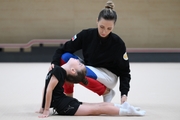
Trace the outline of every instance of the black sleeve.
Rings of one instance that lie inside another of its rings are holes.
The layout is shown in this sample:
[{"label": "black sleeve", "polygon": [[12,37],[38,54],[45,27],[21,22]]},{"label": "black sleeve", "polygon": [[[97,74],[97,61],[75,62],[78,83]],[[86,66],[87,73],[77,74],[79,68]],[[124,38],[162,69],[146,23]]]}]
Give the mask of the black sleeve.
[{"label": "black sleeve", "polygon": [[54,75],[58,80],[59,81],[64,81],[64,76],[63,72],[62,74],[63,70],[60,66],[55,65],[53,69],[52,70],[52,75]]},{"label": "black sleeve", "polygon": [[[45,84],[44,92],[43,96],[42,107],[43,109],[45,107],[46,97],[46,91],[49,83],[52,76],[53,74],[55,76],[60,83],[61,84],[63,85],[65,80],[66,72],[61,66],[59,66],[55,65],[53,69],[50,71],[48,73],[46,77]],[[51,102],[50,109],[53,105],[52,104],[52,100]]]},{"label": "black sleeve", "polygon": [[53,59],[51,63],[51,64],[60,65],[60,59],[63,53],[68,52],[73,53],[81,49],[82,49],[82,44],[83,34],[84,34],[82,30],[81,32],[76,35],[73,36],[71,40],[67,41],[64,45],[56,50],[54,56],[53,54]]},{"label": "black sleeve", "polygon": [[121,48],[119,52],[120,53],[119,58],[119,65],[120,81],[119,90],[121,91],[121,95],[128,95],[128,94],[130,87],[130,79],[131,81],[130,69],[128,57],[126,51],[126,47],[124,43],[123,43],[120,48]]}]

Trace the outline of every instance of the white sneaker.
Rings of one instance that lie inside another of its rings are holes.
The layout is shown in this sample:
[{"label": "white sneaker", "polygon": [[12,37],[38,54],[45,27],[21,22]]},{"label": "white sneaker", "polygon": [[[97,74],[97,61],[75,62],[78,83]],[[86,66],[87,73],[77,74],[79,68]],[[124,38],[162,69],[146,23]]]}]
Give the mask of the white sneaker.
[{"label": "white sneaker", "polygon": [[111,101],[115,95],[115,91],[114,90],[110,90],[110,92],[105,95],[103,95],[103,101],[106,102],[111,102]]}]

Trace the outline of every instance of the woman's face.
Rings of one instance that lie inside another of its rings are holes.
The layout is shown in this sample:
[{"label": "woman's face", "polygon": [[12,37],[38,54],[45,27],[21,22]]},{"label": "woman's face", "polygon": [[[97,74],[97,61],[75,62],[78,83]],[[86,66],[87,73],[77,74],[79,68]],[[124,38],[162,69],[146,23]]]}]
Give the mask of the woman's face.
[{"label": "woman's face", "polygon": [[98,21],[97,20],[98,31],[99,35],[104,38],[108,36],[111,31],[112,33],[112,31],[114,27],[114,20],[106,20],[102,18]]}]

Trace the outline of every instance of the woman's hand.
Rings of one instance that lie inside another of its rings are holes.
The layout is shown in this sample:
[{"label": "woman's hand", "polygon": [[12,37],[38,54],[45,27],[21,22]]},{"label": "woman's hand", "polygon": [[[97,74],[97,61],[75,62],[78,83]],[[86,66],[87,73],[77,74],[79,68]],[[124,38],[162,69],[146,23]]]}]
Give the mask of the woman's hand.
[{"label": "woman's hand", "polygon": [[45,118],[49,116],[50,112],[49,110],[44,110],[43,114],[37,117],[41,118]]},{"label": "woman's hand", "polygon": [[51,64],[50,68],[49,66],[49,71],[53,69],[54,68],[54,64]]},{"label": "woman's hand", "polygon": [[126,95],[122,95],[121,100],[121,104],[123,104],[126,100],[127,102],[127,96]]}]

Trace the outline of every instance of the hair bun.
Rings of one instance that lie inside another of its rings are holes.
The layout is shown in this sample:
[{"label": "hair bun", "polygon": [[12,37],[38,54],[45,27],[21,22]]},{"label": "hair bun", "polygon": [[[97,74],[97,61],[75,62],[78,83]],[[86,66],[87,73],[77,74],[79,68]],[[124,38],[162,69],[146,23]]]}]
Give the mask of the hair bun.
[{"label": "hair bun", "polygon": [[112,9],[112,11],[115,6],[113,2],[112,1],[108,1],[105,6],[105,8]]}]

